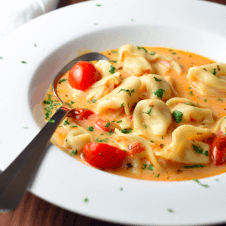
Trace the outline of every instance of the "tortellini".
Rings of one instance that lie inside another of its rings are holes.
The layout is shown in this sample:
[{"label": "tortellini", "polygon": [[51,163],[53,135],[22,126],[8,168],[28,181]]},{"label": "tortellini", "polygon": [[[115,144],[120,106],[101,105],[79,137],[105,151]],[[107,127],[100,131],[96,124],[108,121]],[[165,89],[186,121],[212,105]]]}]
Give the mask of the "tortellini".
[{"label": "tortellini", "polygon": [[67,148],[71,148],[71,151],[75,151],[80,152],[84,146],[85,145],[88,143],[92,142],[93,139],[91,133],[90,133],[85,129],[79,126],[77,126],[77,127],[70,130],[69,131],[66,137],[65,141],[65,145]]},{"label": "tortellini", "polygon": [[[171,88],[171,87],[167,81],[161,76],[154,74],[146,74],[140,77],[141,83],[141,88],[140,86],[141,93],[140,97],[142,98],[140,99],[148,99],[155,98],[160,99],[164,101],[170,99],[172,95]],[[157,95],[156,91],[161,89],[163,93],[162,98],[159,98],[162,96]]]},{"label": "tortellini", "polygon": [[212,133],[209,129],[197,127],[189,125],[183,125],[176,128],[172,134],[172,141],[170,144],[163,148],[161,152],[156,152],[155,154],[165,159],[170,160],[176,162],[187,164],[207,164],[210,162],[209,153],[210,148],[208,144],[201,142],[203,140],[209,138],[212,134]]},{"label": "tortellini", "polygon": [[112,65],[109,61],[103,60],[99,60],[95,65],[96,68],[101,72],[102,78],[106,77],[112,74],[110,71],[113,66]]},{"label": "tortellini", "polygon": [[162,138],[162,136],[165,136],[172,122],[172,116],[170,110],[166,104],[162,101],[157,99],[149,99],[147,100],[143,100],[139,102],[136,106],[134,110],[133,116],[134,124],[134,132],[142,135],[148,138],[149,139],[160,141]]},{"label": "tortellini", "polygon": [[120,84],[122,80],[121,81],[121,76],[119,72],[116,72],[116,73],[109,75],[96,82],[90,87],[86,98],[89,100],[93,99],[98,100],[109,93],[116,87]]},{"label": "tortellini", "polygon": [[155,53],[153,54],[148,53],[146,49],[142,47],[130,45],[125,45],[119,48],[119,61],[123,63],[124,68],[130,71],[133,75],[138,76],[140,76],[146,72],[151,72],[158,74],[163,74],[169,71],[169,70],[173,70],[180,74],[181,74],[182,71],[180,65],[175,61],[172,58]]},{"label": "tortellini", "polygon": [[[117,128],[116,131],[116,132],[118,136],[127,140],[127,143],[134,144],[132,143],[139,142],[145,149],[146,150],[138,154],[140,158],[145,158],[156,167],[156,168],[161,169],[161,165],[158,162],[155,155],[154,154],[153,149],[150,144],[152,143],[150,142],[144,138],[141,137],[135,134],[125,134],[121,133]],[[125,145],[124,147],[123,145],[123,149],[126,149]]]},{"label": "tortellini", "polygon": [[189,69],[188,73],[187,78],[190,79],[194,87],[198,90],[201,95],[206,96],[226,96],[226,64],[224,63],[213,63],[213,64],[198,66],[200,67],[193,67]]},{"label": "tortellini", "polygon": [[150,73],[151,72],[153,71],[151,64],[143,57],[139,56],[133,56],[133,55],[125,58],[124,63],[124,69],[128,70],[129,71],[134,75],[136,76],[140,76],[146,72]]},{"label": "tortellini", "polygon": [[202,123],[203,125],[207,124],[211,124],[214,123],[212,112],[211,110],[206,108],[202,108],[196,103],[186,98],[179,98],[175,97],[167,101],[166,104],[171,110],[172,114],[174,111],[178,111],[182,113],[183,114],[182,118],[182,122],[184,123],[188,123],[193,121]]},{"label": "tortellini", "polygon": [[124,109],[127,116],[131,114],[131,110],[138,99],[139,88],[141,84],[141,83],[140,79],[135,76],[131,76],[123,80],[123,82],[116,88],[111,92],[99,100],[96,106],[96,111],[100,113],[109,109],[113,109],[117,110],[120,109]]},{"label": "tortellini", "polygon": [[213,132],[216,133],[219,131],[223,132],[225,135],[226,131],[226,117],[221,117],[223,118],[219,119],[217,123],[213,129]]}]

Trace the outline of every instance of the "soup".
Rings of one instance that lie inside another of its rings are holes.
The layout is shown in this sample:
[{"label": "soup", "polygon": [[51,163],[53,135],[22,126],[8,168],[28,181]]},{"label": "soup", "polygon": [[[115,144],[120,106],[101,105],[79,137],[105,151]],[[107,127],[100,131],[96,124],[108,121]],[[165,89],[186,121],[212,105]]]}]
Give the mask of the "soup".
[{"label": "soup", "polygon": [[[108,57],[110,61],[80,62],[62,76],[57,85],[57,92],[61,99],[69,106],[75,109],[70,112],[57,129],[52,138],[52,142],[74,158],[86,164],[117,175],[144,180],[163,181],[175,181],[197,179],[220,174],[226,171],[226,167],[224,163],[226,159],[226,139],[225,135],[226,121],[226,109],[225,105],[226,89],[226,64],[217,62],[196,54],[180,50],[158,47],[145,47],[125,45],[117,49],[101,52]],[[43,103],[44,114],[47,121],[61,105],[50,87]]]}]

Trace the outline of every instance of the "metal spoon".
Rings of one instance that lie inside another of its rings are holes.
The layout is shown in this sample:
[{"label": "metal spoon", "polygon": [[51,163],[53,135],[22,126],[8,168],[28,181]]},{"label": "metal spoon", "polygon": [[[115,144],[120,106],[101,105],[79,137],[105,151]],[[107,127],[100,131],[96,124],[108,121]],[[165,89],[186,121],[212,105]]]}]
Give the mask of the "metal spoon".
[{"label": "metal spoon", "polygon": [[73,65],[79,61],[107,60],[110,60],[105,56],[95,52],[80,56],[72,61],[63,68],[56,76],[53,83],[53,90],[58,98],[62,103],[62,107],[57,110],[56,112],[32,141],[28,145],[15,160],[11,163],[5,171],[0,174],[0,212],[10,212],[16,209],[23,197],[26,191],[27,186],[34,171],[37,166],[39,161],[45,150],[50,139],[58,126],[65,116],[73,109],[60,100],[59,96],[57,95],[56,88],[57,83],[62,75],[69,70]]}]

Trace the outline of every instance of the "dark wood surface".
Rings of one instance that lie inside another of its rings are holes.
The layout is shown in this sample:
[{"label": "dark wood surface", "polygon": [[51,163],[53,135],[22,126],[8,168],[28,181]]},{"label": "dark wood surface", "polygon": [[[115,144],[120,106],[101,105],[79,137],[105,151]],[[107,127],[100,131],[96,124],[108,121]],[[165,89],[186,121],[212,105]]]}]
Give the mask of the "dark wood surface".
[{"label": "dark wood surface", "polygon": [[[28,192],[27,192],[23,200],[19,206],[14,212],[5,214],[0,213],[0,226],[74,226],[72,225],[81,226],[118,226],[118,224],[109,223],[101,221],[96,220],[76,214],[58,207],[47,202],[43,200]],[[58,7],[62,7],[80,2],[87,1],[85,0],[61,0]],[[226,5],[226,0],[209,0],[209,1],[218,3]]]}]

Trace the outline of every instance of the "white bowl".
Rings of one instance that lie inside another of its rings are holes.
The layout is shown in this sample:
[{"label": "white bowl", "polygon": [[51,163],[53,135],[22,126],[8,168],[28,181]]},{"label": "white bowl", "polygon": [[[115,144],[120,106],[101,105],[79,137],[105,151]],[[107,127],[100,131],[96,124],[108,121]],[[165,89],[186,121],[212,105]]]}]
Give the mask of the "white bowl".
[{"label": "white bowl", "polygon": [[[222,5],[199,1],[161,0],[156,1],[146,0],[135,1],[115,0],[108,1],[100,0],[77,4],[54,11],[31,21],[4,38],[0,44],[0,62],[1,80],[0,97],[2,109],[0,113],[1,118],[0,127],[0,167],[3,171],[40,130],[38,125],[43,125],[44,119],[41,102],[54,77],[61,68],[78,55],[85,49],[96,51],[118,48],[124,44],[129,44],[145,46],[161,46],[186,50],[197,53],[221,62],[226,62],[226,31],[224,21],[226,21],[226,8]],[[226,221],[226,198],[225,194],[226,178],[224,174],[214,177],[202,179],[201,182],[210,186],[206,189],[193,181],[175,182],[156,182],[136,180],[113,175],[87,166],[75,160],[51,144],[44,157],[29,189],[34,194],[50,202],[69,210],[94,218],[121,223],[165,225],[206,224],[222,222]],[[88,198],[88,202],[84,202],[84,198]],[[24,65],[22,61],[28,62]],[[172,208],[173,212],[167,210]]]}]

